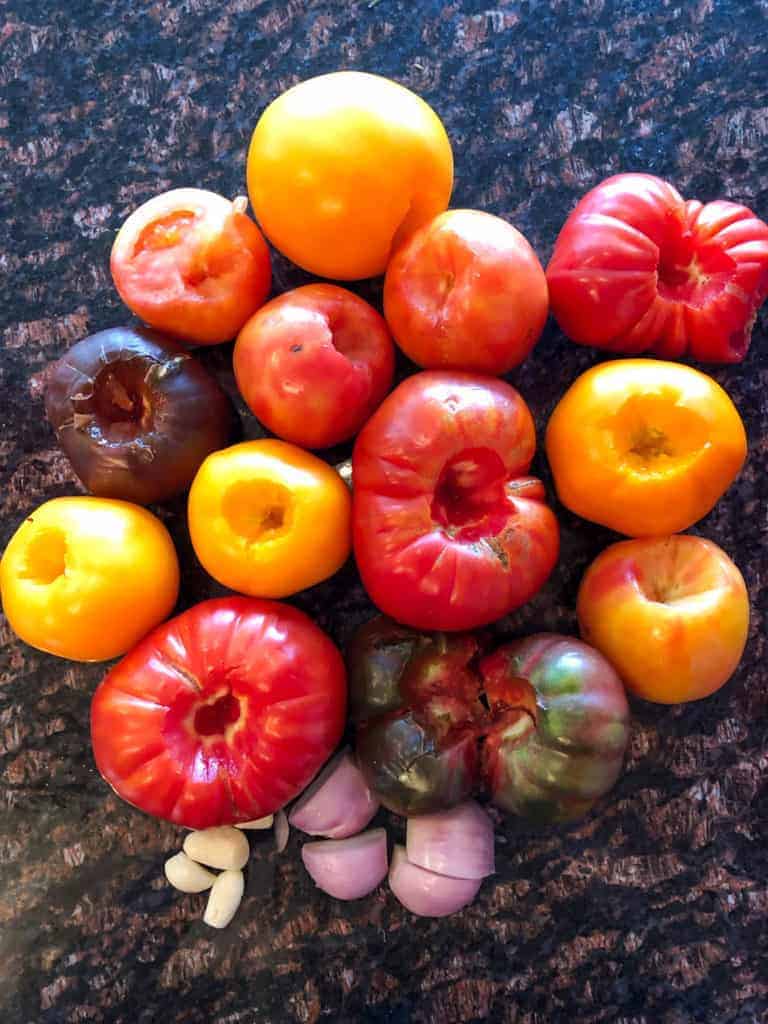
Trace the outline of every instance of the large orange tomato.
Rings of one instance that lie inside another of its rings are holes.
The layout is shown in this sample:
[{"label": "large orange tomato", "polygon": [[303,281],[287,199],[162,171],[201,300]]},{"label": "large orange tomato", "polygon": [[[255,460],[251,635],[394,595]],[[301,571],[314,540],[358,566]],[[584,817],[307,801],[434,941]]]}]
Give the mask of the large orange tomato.
[{"label": "large orange tomato", "polygon": [[647,700],[667,704],[695,700],[712,694],[727,681],[739,663],[748,635],[749,598],[741,572],[724,551],[709,540],[689,535],[666,536],[617,542],[603,551],[587,570],[579,590],[577,609],[582,636],[612,663],[631,692]]},{"label": "large orange tomato", "polygon": [[188,508],[188,522],[193,547],[204,568],[222,585],[253,597],[285,597],[324,580],[339,569],[351,551],[351,499],[349,490],[336,471],[322,460],[290,443],[265,439],[244,442],[211,454],[203,463],[190,489]]},{"label": "large orange tomato", "polygon": [[12,536],[0,563],[0,586],[3,608],[13,630],[27,643],[46,652],[79,661],[101,661],[124,653],[171,613],[179,590],[179,566],[173,543],[164,525],[146,509],[125,501],[87,496],[51,499],[31,513]]},{"label": "large orange tomato", "polygon": [[411,91],[384,77],[358,72],[337,72],[306,80],[279,96],[263,113],[253,133],[248,156],[248,190],[258,221],[271,242],[293,261],[314,274],[350,281],[384,273],[391,251],[411,233],[447,207],[453,183],[453,164],[451,147],[443,125],[431,107]]},{"label": "large orange tomato", "polygon": [[746,437],[742,419],[728,395],[712,378],[686,365],[655,360],[628,359],[600,364],[580,376],[557,405],[547,426],[546,449],[560,500],[578,515],[630,536],[655,536],[683,531],[707,514],[736,477],[746,457]]}]

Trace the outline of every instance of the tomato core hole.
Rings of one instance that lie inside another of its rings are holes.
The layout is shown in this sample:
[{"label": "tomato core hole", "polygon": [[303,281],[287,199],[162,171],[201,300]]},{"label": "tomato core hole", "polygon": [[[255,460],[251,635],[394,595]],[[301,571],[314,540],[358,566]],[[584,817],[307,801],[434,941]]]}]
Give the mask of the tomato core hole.
[{"label": "tomato core hole", "polygon": [[38,584],[47,585],[52,583],[64,574],[66,570],[67,545],[65,535],[58,529],[45,529],[33,535],[27,547],[24,567],[21,573],[22,578],[28,579]]},{"label": "tomato core hole", "polygon": [[194,716],[194,729],[200,736],[207,736],[224,734],[229,726],[239,719],[241,712],[239,700],[228,692],[210,702],[199,707]]},{"label": "tomato core hole", "polygon": [[674,301],[680,301],[692,306],[701,306],[710,301],[725,288],[736,266],[735,261],[718,247],[712,244],[698,243],[694,236],[685,233],[676,244],[662,247],[659,257],[657,289],[661,297]]},{"label": "tomato core hole", "polygon": [[222,503],[223,514],[233,532],[249,541],[267,540],[285,531],[290,525],[293,500],[291,493],[286,487],[271,481],[258,480],[236,482],[225,493]]},{"label": "tomato core hole", "polygon": [[360,325],[337,308],[326,317],[326,326],[328,333],[328,338],[336,351],[337,351],[352,363],[365,362],[370,352],[368,340],[365,331],[360,329]]},{"label": "tomato core hole", "polygon": [[94,396],[95,412],[98,418],[108,423],[140,423],[145,413],[147,404],[139,388],[140,380],[136,380],[136,374],[131,367],[124,364],[117,363],[104,368],[99,372],[94,385]]},{"label": "tomato core hole", "polygon": [[648,601],[665,605],[672,605],[721,588],[723,583],[717,561],[710,558],[708,553],[691,546],[687,543],[688,538],[683,535],[679,538],[673,537],[659,549],[652,559],[635,565],[634,574],[638,587]]},{"label": "tomato core hole", "polygon": [[617,451],[623,453],[627,467],[637,472],[663,472],[675,465],[684,466],[694,458],[707,443],[709,431],[706,423],[699,413],[682,405],[680,393],[672,389],[661,389],[657,392],[635,395],[626,400],[616,413],[613,423],[614,443]]},{"label": "tomato core hole", "polygon": [[637,430],[634,436],[630,452],[639,456],[645,461],[662,455],[673,456],[674,452],[667,436],[664,432],[648,425],[644,425]]},{"label": "tomato core hole", "polygon": [[452,536],[464,535],[468,527],[482,527],[482,532],[497,533],[495,519],[505,515],[505,466],[499,454],[490,448],[470,448],[457,453],[443,467],[435,489],[431,509],[433,520]]},{"label": "tomato core hole", "polygon": [[178,210],[156,220],[147,225],[139,235],[134,248],[134,256],[146,250],[154,251],[167,249],[177,245],[181,242],[195,221],[196,216],[192,211]]}]

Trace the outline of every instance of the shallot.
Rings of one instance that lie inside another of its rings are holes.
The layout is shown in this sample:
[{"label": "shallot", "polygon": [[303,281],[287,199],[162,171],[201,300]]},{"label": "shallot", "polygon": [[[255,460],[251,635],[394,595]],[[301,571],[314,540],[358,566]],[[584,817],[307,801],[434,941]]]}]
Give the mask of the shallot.
[{"label": "shallot", "polygon": [[294,805],[289,816],[290,825],[310,835],[316,835],[334,839],[342,839],[356,834],[366,827],[379,808],[378,800],[374,797],[350,752],[345,749],[328,762],[314,782],[307,788]]},{"label": "shallot", "polygon": [[302,849],[302,859],[308,872],[319,888],[330,895],[343,900],[358,899],[371,893],[386,876],[388,868],[386,830],[378,827],[350,838],[323,840],[306,843]]},{"label": "shallot", "polygon": [[495,868],[493,824],[487,813],[474,801],[470,800],[444,811],[408,818],[406,833],[406,847],[408,860],[413,864],[438,874],[464,879],[480,879],[493,873]]},{"label": "shallot", "polygon": [[404,846],[395,845],[389,875],[389,884],[393,893],[403,906],[415,914],[430,917],[443,917],[454,913],[470,903],[478,892],[482,879],[472,879],[454,878],[423,869],[409,861]]}]

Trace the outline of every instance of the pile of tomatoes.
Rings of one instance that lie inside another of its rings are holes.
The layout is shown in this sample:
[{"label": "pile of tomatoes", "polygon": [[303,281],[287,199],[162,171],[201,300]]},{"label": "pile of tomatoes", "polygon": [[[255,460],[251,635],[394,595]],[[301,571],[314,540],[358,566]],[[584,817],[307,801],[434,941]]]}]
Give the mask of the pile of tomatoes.
[{"label": "pile of tomatoes", "polygon": [[[273,101],[255,127],[248,157],[248,193],[260,229],[246,212],[247,202],[188,187],[157,196],[128,216],[114,242],[110,266],[116,288],[141,325],[109,329],[79,342],[49,370],[45,411],[87,495],[52,500],[29,514],[9,543],[0,570],[4,612],[22,640],[62,658],[98,660],[124,655],[95,692],[91,722],[95,762],[123,799],[150,813],[193,828],[258,819],[285,805],[304,789],[339,743],[346,721],[348,668],[358,762],[378,801],[403,814],[437,812],[482,791],[511,812],[550,821],[578,817],[609,789],[619,773],[629,730],[625,689],[650,701],[696,700],[723,685],[738,664],[748,634],[748,598],[740,571],[714,543],[680,533],[708,513],[738,474],[747,454],[743,422],[726,392],[706,374],[668,358],[731,362],[744,358],[757,309],[768,294],[768,227],[739,204],[684,201],[672,186],[647,174],[618,174],[584,196],[563,227],[546,274],[528,241],[510,223],[482,211],[448,209],[453,180],[452,146],[436,113],[415,94],[378,76],[343,71],[303,82]],[[560,501],[573,512],[629,537],[607,548],[586,572],[577,600],[582,639],[540,634],[490,652],[472,631],[505,616],[539,591],[558,559],[558,523],[541,481],[529,475],[536,444],[535,424],[524,398],[501,377],[532,354],[550,310],[573,341],[634,357],[601,363],[570,384],[546,427],[546,450]],[[353,553],[370,598],[386,616],[363,627],[344,658],[313,621],[280,600],[330,577]],[[166,527],[144,507],[188,490],[188,530],[199,562],[234,595],[203,603],[170,620],[181,573]],[[237,416],[228,397],[189,350],[234,339],[234,377],[248,407],[274,438],[236,443]],[[384,274],[384,315],[339,284],[314,283],[271,298],[270,253],[261,231],[277,249],[311,274],[344,282]],[[353,439],[352,484],[312,451]],[[392,390],[396,345],[420,368]]]}]

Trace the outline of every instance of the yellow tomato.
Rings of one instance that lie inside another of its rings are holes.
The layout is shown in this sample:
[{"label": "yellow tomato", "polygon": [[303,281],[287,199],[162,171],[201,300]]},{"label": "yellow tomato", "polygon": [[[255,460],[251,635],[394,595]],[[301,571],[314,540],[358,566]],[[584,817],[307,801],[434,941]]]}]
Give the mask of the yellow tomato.
[{"label": "yellow tomato", "polygon": [[740,571],[723,550],[710,541],[689,534],[621,541],[606,548],[587,570],[579,590],[577,610],[582,636],[612,663],[631,692],[647,700],[669,704],[704,698],[719,689],[730,677],[739,663],[747,639],[749,620],[749,597]]},{"label": "yellow tomato", "polygon": [[736,477],[747,455],[746,433],[738,412],[726,392],[709,376],[682,364],[648,359],[623,359],[599,364],[580,376],[563,396],[551,416],[546,433],[546,449],[560,501],[575,513],[628,536],[657,536],[683,531],[707,514]]},{"label": "yellow tomato", "polygon": [[146,509],[125,501],[85,496],[56,498],[43,504],[22,523],[12,537],[0,562],[0,586],[3,608],[12,628],[24,641],[41,650],[77,661],[99,661],[123,654],[171,613],[179,591],[179,567],[174,545],[164,525]]},{"label": "yellow tomato", "polygon": [[333,73],[306,80],[279,96],[263,113],[253,133],[248,156],[248,192],[256,215],[269,240],[294,262],[313,273],[337,279],[359,279],[384,273],[392,249],[447,206],[453,183],[452,150],[443,125],[431,107],[411,91],[384,77],[352,71]]},{"label": "yellow tomato", "polygon": [[247,441],[210,454],[199,469],[189,494],[188,517],[190,534],[196,554],[205,569],[221,584],[246,595],[274,598],[285,597],[320,582],[335,573],[349,556],[351,545],[351,497],[348,489],[335,470],[318,458],[292,444],[275,440]]}]

